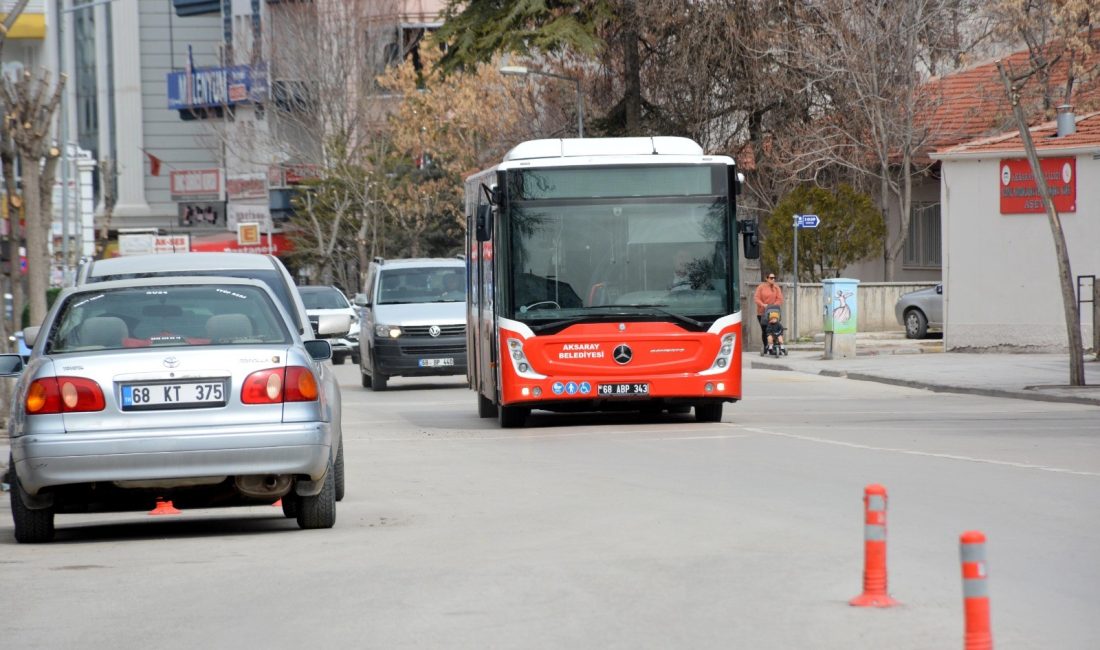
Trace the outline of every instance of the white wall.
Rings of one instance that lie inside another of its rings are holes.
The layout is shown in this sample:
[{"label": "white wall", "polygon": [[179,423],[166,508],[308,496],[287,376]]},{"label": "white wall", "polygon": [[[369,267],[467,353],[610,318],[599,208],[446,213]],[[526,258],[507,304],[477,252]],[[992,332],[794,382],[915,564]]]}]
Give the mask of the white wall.
[{"label": "white wall", "polygon": [[[975,160],[944,160],[942,189],[946,349],[1030,349],[1065,352],[1068,346],[1055,250],[1049,222],[1045,214],[999,214],[999,156]],[[1100,274],[1100,181],[1100,160],[1091,152],[1077,156],[1076,212],[1060,215],[1074,275]],[[1091,339],[1091,316],[1085,304],[1085,346]]]}]

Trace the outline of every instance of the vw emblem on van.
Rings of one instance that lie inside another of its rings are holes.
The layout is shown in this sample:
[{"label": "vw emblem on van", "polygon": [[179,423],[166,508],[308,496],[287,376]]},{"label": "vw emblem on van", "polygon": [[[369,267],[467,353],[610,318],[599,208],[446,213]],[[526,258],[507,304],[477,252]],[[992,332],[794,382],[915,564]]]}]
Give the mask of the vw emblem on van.
[{"label": "vw emblem on van", "polygon": [[630,362],[632,358],[632,350],[627,344],[622,344],[613,349],[613,358],[618,364],[622,365]]},{"label": "vw emblem on van", "polygon": [[431,337],[438,337],[441,333],[441,329],[438,325],[433,325],[429,327],[428,332]]},{"label": "vw emblem on van", "polygon": [[173,356],[165,357],[162,362],[165,367],[170,368],[174,368],[179,367],[180,363],[179,359]]}]

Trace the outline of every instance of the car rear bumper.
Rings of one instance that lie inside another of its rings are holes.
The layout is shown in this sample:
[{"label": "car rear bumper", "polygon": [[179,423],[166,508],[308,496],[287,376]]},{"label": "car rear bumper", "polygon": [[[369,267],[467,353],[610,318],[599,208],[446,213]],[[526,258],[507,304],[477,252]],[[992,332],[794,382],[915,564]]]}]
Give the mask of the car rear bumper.
[{"label": "car rear bumper", "polygon": [[52,486],[111,481],[130,481],[267,474],[308,475],[312,481],[323,478],[330,459],[333,433],[329,423],[309,422],[271,425],[252,425],[136,431],[86,433],[29,434],[11,439],[14,468],[24,489],[32,495]]}]

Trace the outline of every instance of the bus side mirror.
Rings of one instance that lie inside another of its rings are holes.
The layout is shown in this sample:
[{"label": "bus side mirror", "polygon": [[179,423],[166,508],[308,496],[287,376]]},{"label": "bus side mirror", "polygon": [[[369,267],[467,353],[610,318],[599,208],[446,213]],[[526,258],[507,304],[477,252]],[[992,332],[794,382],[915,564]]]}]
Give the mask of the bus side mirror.
[{"label": "bus side mirror", "polygon": [[487,204],[478,204],[476,211],[476,216],[475,220],[476,226],[476,237],[477,241],[482,242],[490,241],[492,234],[492,215],[491,206]]},{"label": "bus side mirror", "polygon": [[757,229],[757,222],[754,220],[742,220],[737,222],[738,228],[742,235],[744,254],[745,259],[759,259],[760,255],[759,239]]}]

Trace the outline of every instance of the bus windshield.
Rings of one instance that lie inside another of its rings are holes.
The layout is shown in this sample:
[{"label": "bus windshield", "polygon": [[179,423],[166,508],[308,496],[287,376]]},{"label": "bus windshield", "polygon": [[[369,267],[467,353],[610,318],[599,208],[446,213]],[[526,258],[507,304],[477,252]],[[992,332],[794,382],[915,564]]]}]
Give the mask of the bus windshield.
[{"label": "bus windshield", "polygon": [[[553,173],[517,181],[519,200],[512,202],[508,219],[510,271],[504,311],[513,319],[529,324],[535,331],[575,322],[607,320],[671,320],[691,329],[704,329],[714,320],[737,309],[728,202],[723,188],[711,187],[712,167],[701,166],[695,182],[685,183],[683,178],[673,178],[680,192],[662,191],[651,168],[639,168],[647,190],[628,197],[607,196],[576,198],[581,192],[569,192],[568,177],[559,191]],[[583,179],[590,186],[602,171],[590,168]],[[610,187],[631,187],[617,177]],[[613,175],[621,177],[634,170],[615,169]]]}]

